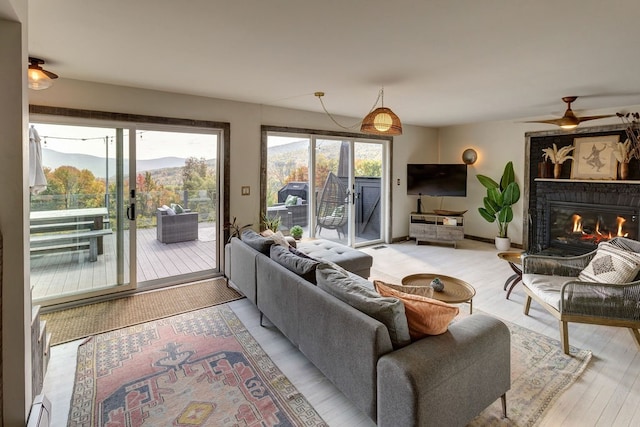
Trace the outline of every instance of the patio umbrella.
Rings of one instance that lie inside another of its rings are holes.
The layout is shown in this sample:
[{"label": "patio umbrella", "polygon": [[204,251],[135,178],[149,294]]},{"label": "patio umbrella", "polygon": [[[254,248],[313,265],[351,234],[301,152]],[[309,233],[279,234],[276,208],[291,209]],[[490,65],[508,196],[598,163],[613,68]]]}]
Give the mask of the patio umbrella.
[{"label": "patio umbrella", "polygon": [[30,159],[29,168],[29,185],[31,194],[35,195],[45,190],[47,186],[47,181],[43,171],[41,146],[39,134],[33,125],[29,129],[29,161]]},{"label": "patio umbrella", "polygon": [[349,142],[343,141],[340,146],[338,167],[337,174],[338,177],[349,177]]}]

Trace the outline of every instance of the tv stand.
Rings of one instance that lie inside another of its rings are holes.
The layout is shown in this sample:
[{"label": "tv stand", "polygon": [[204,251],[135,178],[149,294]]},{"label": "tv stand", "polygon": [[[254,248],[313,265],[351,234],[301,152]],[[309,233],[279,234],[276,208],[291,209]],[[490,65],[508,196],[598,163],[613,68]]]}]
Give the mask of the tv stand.
[{"label": "tv stand", "polygon": [[410,215],[410,221],[409,238],[415,238],[417,245],[422,241],[429,242],[441,242],[452,243],[456,249],[456,242],[464,239],[463,215],[443,215],[432,212],[423,213],[413,212]]}]

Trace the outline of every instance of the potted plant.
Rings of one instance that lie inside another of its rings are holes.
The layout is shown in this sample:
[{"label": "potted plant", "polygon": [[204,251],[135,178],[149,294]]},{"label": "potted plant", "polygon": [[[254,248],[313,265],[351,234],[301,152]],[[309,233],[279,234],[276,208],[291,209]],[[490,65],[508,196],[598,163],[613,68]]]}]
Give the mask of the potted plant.
[{"label": "potted plant", "polygon": [[234,237],[241,238],[241,234],[243,230],[247,228],[252,226],[252,224],[248,224],[241,226],[237,224],[237,220],[235,216],[234,215],[232,222],[228,222],[224,225],[224,229],[230,231],[230,233],[228,241],[230,242],[232,237]]},{"label": "potted plant", "polygon": [[299,225],[294,225],[289,231],[291,235],[295,240],[299,240],[302,237],[303,231],[302,227]]},{"label": "potted plant", "polygon": [[276,214],[275,216],[271,217],[270,218],[267,214],[263,213],[262,216],[262,222],[266,230],[267,229],[274,231],[272,232],[277,232],[280,227],[281,223],[281,219],[280,215]]},{"label": "potted plant", "polygon": [[487,221],[491,223],[497,222],[498,228],[498,235],[495,240],[496,248],[503,251],[510,249],[510,239],[508,236],[508,225],[513,219],[513,214],[512,205],[516,203],[520,197],[520,191],[519,186],[515,179],[513,164],[510,160],[506,165],[499,183],[487,176],[480,174],[476,175],[478,180],[487,190],[487,194],[483,201],[483,207],[478,208],[480,215]]},{"label": "potted plant", "polygon": [[619,163],[619,174],[621,180],[626,180],[628,177],[629,167],[629,163],[632,157],[632,148],[631,141],[628,137],[625,142],[619,142],[613,144],[613,153]]},{"label": "potted plant", "polygon": [[553,175],[555,179],[559,179],[561,175],[562,165],[565,161],[574,158],[569,154],[576,148],[572,146],[563,146],[559,150],[554,142],[553,147],[543,149],[543,156],[546,160],[550,160],[554,164]]}]

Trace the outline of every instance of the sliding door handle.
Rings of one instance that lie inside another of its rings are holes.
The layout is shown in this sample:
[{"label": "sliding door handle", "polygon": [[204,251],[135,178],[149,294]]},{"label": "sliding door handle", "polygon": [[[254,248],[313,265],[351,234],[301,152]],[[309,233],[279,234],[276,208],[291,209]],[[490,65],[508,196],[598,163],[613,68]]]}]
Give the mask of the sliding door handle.
[{"label": "sliding door handle", "polygon": [[136,217],[136,213],[135,208],[136,207],[135,203],[131,203],[130,206],[127,207],[127,218],[132,221],[135,221]]}]

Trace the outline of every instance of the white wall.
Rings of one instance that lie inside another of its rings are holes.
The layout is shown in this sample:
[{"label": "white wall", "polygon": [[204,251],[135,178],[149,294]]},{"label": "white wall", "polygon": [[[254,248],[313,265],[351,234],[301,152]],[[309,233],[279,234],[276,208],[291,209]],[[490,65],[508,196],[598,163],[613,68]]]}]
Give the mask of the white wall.
[{"label": "white wall", "polygon": [[2,287],[1,291],[2,339],[2,352],[0,359],[2,378],[0,382],[2,405],[0,425],[9,426],[24,426],[31,402],[31,349],[30,334],[31,304],[29,283],[28,238],[26,223],[28,209],[26,159],[24,153],[28,153],[26,133],[27,129],[26,75],[27,63],[27,0],[0,0],[0,95],[0,168],[1,173],[0,196],[0,228],[3,234]]},{"label": "white wall", "polygon": [[[52,88],[42,91],[29,91],[29,104],[31,104],[114,112],[229,122],[231,130],[230,214],[237,217],[239,224],[259,224],[260,136],[260,125],[284,126],[325,130],[340,131],[324,113],[317,113],[186,95],[94,83],[60,78]],[[393,174],[392,237],[408,236],[408,213],[415,209],[415,201],[406,196],[406,163],[411,162],[437,162],[437,130],[405,125],[403,135],[394,137],[393,162],[392,166]],[[251,186],[251,196],[240,196],[241,186]],[[353,122],[354,118],[342,118],[345,123]],[[399,177],[401,185],[395,185]]]},{"label": "white wall", "polygon": [[[486,222],[478,212],[486,192],[476,178],[476,174],[487,175],[498,181],[502,174],[505,165],[509,160],[513,161],[516,178],[524,195],[525,185],[525,133],[546,130],[557,130],[558,128],[552,125],[529,123],[522,123],[525,119],[508,121],[497,121],[439,128],[440,163],[461,162],[461,154],[467,148],[474,148],[478,153],[478,161],[468,168],[468,190],[466,198],[446,198],[444,209],[460,210],[469,209],[465,216],[465,234],[491,239],[497,235],[497,225]],[[508,234],[513,243],[521,244],[524,240],[523,231],[523,213],[526,207],[522,198],[514,207],[514,220],[509,226]],[[627,106],[615,108],[584,112],[576,112],[577,116],[584,115],[614,114],[618,112],[639,111],[640,106]],[[591,122],[583,122],[580,127],[597,126],[622,123],[616,116]]]}]

